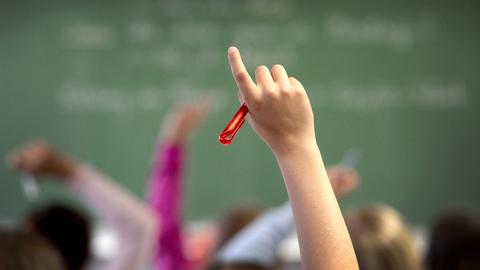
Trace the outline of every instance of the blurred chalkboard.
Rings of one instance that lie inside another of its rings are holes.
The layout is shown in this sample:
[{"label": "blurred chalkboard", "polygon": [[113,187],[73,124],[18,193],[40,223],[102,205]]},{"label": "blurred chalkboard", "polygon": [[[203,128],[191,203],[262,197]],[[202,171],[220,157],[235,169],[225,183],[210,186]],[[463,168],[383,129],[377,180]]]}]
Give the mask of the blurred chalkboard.
[{"label": "blurred chalkboard", "polygon": [[[111,1],[0,1],[0,151],[2,155],[31,137],[44,137],[81,159],[91,162],[137,194],[143,197],[154,140],[162,117],[172,102],[208,95],[212,97],[213,109],[206,123],[190,144],[189,152],[186,212],[189,218],[211,217],[238,201],[255,200],[271,205],[281,202],[286,196],[278,167],[269,150],[248,126],[242,130],[233,145],[224,148],[215,139],[238,106],[236,91],[226,60],[226,49],[233,44],[239,47],[250,70],[260,64],[283,63],[289,72],[303,82],[309,93],[315,113],[318,140],[326,163],[338,162],[345,151],[353,147],[360,150],[362,155],[358,168],[363,178],[360,189],[344,201],[345,208],[372,202],[384,202],[399,208],[411,222],[423,222],[439,209],[451,204],[464,205],[478,210],[480,183],[479,162],[480,112],[480,5],[478,1],[352,1],[260,0],[238,1],[229,0]],[[14,174],[2,165],[0,169],[0,217],[17,217],[27,205]],[[44,199],[70,196],[55,184],[42,184]]]}]

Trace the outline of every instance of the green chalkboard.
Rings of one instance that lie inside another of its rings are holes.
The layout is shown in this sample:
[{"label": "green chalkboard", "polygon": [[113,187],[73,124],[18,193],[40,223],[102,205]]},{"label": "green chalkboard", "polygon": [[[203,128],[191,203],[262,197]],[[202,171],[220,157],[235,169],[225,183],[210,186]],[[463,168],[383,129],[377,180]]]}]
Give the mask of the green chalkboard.
[{"label": "green chalkboard", "polygon": [[[270,151],[249,127],[242,129],[235,142],[228,148],[219,144],[215,139],[238,106],[235,87],[226,60],[226,49],[233,44],[240,47],[249,70],[260,64],[283,63],[289,72],[304,82],[314,107],[318,140],[326,163],[337,163],[349,148],[360,149],[362,156],[358,169],[363,178],[360,189],[342,202],[345,208],[372,202],[385,202],[401,210],[411,222],[424,222],[436,211],[453,203],[478,210],[480,203],[480,177],[479,162],[480,114],[480,3],[476,1],[353,1],[260,0],[79,1],[48,1],[1,1],[0,9],[0,154],[4,154],[31,137],[44,137],[68,152],[92,163],[138,195],[143,196],[154,141],[161,119],[172,102],[207,94],[212,97],[213,111],[189,147],[186,215],[192,219],[214,216],[230,205],[243,200],[256,200],[272,206],[284,200],[286,196],[278,168]],[[18,177],[2,165],[0,169],[0,217],[15,218],[28,206],[16,181]],[[42,184],[42,199],[71,196],[53,183]]]}]

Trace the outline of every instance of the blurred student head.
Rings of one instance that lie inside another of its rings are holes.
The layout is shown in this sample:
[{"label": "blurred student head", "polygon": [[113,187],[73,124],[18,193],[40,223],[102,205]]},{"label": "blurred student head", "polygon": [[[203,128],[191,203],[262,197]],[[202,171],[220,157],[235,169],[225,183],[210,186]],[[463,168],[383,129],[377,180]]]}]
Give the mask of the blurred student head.
[{"label": "blurred student head", "polygon": [[403,222],[401,216],[393,209],[389,207],[380,205],[362,208],[348,214],[345,219],[353,244],[361,270],[382,270],[386,269],[393,270],[415,270],[420,269],[420,262],[418,257],[418,253],[415,248],[413,240],[406,226]]},{"label": "blurred student head", "polygon": [[218,264],[210,267],[208,270],[274,270],[255,263],[229,263],[227,264]]},{"label": "blurred student head", "polygon": [[429,247],[426,258],[426,263],[429,269],[434,270],[467,270],[480,269],[480,222],[477,218],[462,210],[456,209],[451,209],[440,214],[435,220],[431,229],[431,235]]},{"label": "blurred student head", "polygon": [[78,270],[83,268],[89,256],[90,238],[90,225],[85,215],[78,211],[72,208],[59,203],[54,203],[35,209],[27,216],[26,223],[27,227],[38,233],[44,237],[57,249],[64,260],[68,270]]},{"label": "blurred student head", "polygon": [[62,258],[56,249],[44,238],[37,233],[30,231],[14,231],[0,228],[0,269],[5,270],[66,270]]},{"label": "blurred student head", "polygon": [[[228,209],[218,220],[215,225],[208,226],[198,232],[194,233],[194,237],[189,237],[187,240],[185,249],[186,255],[189,259],[191,264],[191,268],[198,269],[224,269],[222,268],[217,268],[221,265],[212,264],[216,252],[222,248],[225,244],[263,212],[264,208],[258,204],[252,203],[245,203]],[[227,267],[234,267],[230,265]]]},{"label": "blurred student head", "polygon": [[254,220],[264,211],[264,207],[258,204],[252,203],[244,203],[246,204],[239,205],[228,210],[220,220],[219,224],[220,232],[219,240],[217,248],[220,248],[231,239],[235,235],[239,232]]}]

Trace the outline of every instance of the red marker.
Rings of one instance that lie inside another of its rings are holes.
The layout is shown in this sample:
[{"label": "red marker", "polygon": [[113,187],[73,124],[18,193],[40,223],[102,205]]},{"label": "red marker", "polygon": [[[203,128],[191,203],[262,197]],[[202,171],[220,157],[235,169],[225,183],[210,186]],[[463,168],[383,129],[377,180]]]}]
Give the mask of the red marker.
[{"label": "red marker", "polygon": [[226,145],[230,145],[233,140],[235,136],[242,126],[245,121],[245,118],[248,113],[248,109],[246,105],[242,103],[242,105],[239,109],[235,114],[221,134],[219,135],[218,139],[221,144]]}]

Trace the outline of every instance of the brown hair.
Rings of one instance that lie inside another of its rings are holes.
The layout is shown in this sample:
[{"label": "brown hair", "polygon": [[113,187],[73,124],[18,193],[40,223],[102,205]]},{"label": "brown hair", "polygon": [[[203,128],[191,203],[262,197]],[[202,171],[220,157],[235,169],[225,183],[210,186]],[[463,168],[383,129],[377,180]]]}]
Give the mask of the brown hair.
[{"label": "brown hair", "polygon": [[426,264],[430,270],[448,270],[471,269],[480,269],[480,221],[477,217],[463,209],[450,209],[441,213],[435,220],[432,226],[431,232],[429,249],[426,256]]},{"label": "brown hair", "polygon": [[395,210],[387,206],[373,206],[360,209],[346,216],[346,222],[354,247],[361,270],[382,270],[386,269],[393,270],[420,270],[421,266],[418,253],[414,245],[413,239],[410,234],[401,217]]},{"label": "brown hair", "polygon": [[266,267],[255,263],[228,263],[224,264],[219,264],[209,267],[208,270],[273,270],[271,269]]},{"label": "brown hair", "polygon": [[239,232],[243,229],[259,216],[264,210],[264,207],[258,204],[254,203],[244,203],[244,204],[234,207],[228,210],[220,220],[220,231],[219,242],[216,249],[219,249],[235,236]]},{"label": "brown hair", "polygon": [[36,233],[33,232],[5,230],[0,228],[0,269],[5,270],[65,270],[64,264],[57,250],[52,247],[47,240]]}]

